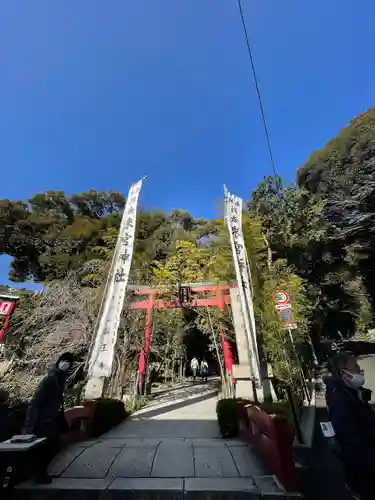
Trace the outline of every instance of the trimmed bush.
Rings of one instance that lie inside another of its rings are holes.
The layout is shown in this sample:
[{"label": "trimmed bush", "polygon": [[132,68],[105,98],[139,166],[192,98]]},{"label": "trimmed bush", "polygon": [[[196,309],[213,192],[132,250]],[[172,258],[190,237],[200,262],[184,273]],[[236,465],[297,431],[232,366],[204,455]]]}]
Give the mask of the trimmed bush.
[{"label": "trimmed bush", "polygon": [[119,400],[107,398],[101,398],[94,401],[93,415],[91,423],[91,431],[90,433],[92,437],[98,437],[109,430],[118,425],[130,415],[126,410],[123,402]]},{"label": "trimmed bush", "polygon": [[288,402],[283,401],[275,402],[270,402],[266,401],[261,403],[258,406],[266,413],[270,415],[276,415],[283,416],[289,419],[291,414],[292,415],[290,406]]},{"label": "trimmed bush", "polygon": [[222,437],[227,438],[232,438],[238,436],[238,421],[236,403],[236,399],[232,398],[219,400],[216,407],[216,411],[220,430]]}]

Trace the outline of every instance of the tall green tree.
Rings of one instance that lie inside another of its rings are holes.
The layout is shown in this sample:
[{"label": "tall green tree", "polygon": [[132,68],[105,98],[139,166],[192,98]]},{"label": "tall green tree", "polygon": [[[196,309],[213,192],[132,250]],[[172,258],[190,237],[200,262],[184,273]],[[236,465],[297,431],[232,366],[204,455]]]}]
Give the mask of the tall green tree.
[{"label": "tall green tree", "polygon": [[337,228],[331,224],[326,215],[327,199],[315,197],[304,188],[299,188],[294,185],[285,185],[280,178],[266,177],[254,192],[248,208],[260,216],[266,243],[268,247],[268,263],[284,259],[297,275],[303,279],[313,308],[313,314],[311,320],[311,334],[317,343],[322,335],[336,336],[338,330],[349,336],[355,332],[356,317],[360,308],[358,301],[351,292],[349,284],[356,278],[352,268],[347,261],[345,248],[340,242]]},{"label": "tall green tree", "polygon": [[375,108],[371,108],[354,119],[320,150],[313,152],[308,160],[297,172],[297,179],[299,186],[303,188],[316,200],[324,200],[325,205],[324,216],[330,232],[331,244],[349,272],[354,279],[360,278],[373,305],[375,304],[375,241],[374,236],[375,186],[374,182],[375,166]]}]

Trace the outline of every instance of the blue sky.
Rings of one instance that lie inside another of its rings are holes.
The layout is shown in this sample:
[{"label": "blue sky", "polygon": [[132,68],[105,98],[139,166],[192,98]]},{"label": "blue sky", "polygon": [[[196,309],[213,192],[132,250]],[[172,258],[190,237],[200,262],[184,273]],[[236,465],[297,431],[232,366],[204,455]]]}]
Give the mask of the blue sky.
[{"label": "blue sky", "polygon": [[[47,189],[63,189],[68,193],[79,192],[89,188],[127,191],[130,183],[148,173],[141,199],[142,203],[151,208],[186,208],[196,216],[210,217],[219,214],[223,183],[246,199],[259,180],[271,170],[236,0],[87,0],[56,2],[48,0],[2,2],[0,20],[0,118],[2,182],[0,186],[0,198],[23,199]],[[292,181],[296,170],[314,149],[320,147],[355,115],[375,104],[375,66],[373,62],[373,24],[375,4],[372,0],[339,0],[304,2],[297,0],[242,0],[251,39],[278,173]],[[0,282],[6,275],[6,261],[0,261]]]}]

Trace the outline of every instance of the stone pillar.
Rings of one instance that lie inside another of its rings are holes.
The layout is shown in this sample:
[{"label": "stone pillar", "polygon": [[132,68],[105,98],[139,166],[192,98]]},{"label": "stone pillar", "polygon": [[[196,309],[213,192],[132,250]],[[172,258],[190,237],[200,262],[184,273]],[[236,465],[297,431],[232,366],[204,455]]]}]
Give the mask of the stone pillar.
[{"label": "stone pillar", "polygon": [[240,365],[247,365],[250,371],[249,362],[249,355],[248,344],[241,308],[240,299],[237,288],[232,288],[230,291],[231,304],[232,310],[236,340],[239,362]]},{"label": "stone pillar", "polygon": [[253,348],[252,343],[249,345],[244,324],[240,299],[237,288],[232,288],[230,292],[232,312],[239,360],[239,364],[233,366],[233,376],[237,379],[236,390],[236,397],[245,398],[256,401],[261,402],[265,399],[269,399],[275,401],[277,400],[271,379],[272,375],[271,371],[271,367],[266,364],[266,362],[261,363],[261,381],[262,387],[256,390],[256,398],[254,394],[254,389],[252,381],[252,369],[250,362],[249,348]]},{"label": "stone pillar", "polygon": [[90,378],[87,382],[84,392],[84,400],[90,401],[93,400],[101,398],[103,395],[105,378]]},{"label": "stone pillar", "polygon": [[249,360],[250,359],[248,342],[245,329],[242,313],[239,294],[237,288],[232,288],[230,291],[231,304],[238,355],[239,363],[238,365],[233,365],[233,376],[236,380],[236,397],[241,397],[254,400],[253,385],[251,380],[252,376],[252,371]]}]

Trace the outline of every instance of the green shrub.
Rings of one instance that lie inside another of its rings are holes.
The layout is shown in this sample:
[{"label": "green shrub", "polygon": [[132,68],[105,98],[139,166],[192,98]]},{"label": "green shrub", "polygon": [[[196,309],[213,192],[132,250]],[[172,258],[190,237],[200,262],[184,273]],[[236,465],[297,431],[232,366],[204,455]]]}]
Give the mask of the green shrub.
[{"label": "green shrub", "polygon": [[265,402],[260,403],[259,406],[264,412],[270,415],[277,415],[284,416],[288,418],[291,412],[291,410],[290,406],[288,402],[281,401],[277,402],[263,401]]},{"label": "green shrub", "polygon": [[91,425],[91,433],[92,437],[97,437],[108,431],[119,424],[130,415],[125,409],[124,403],[119,400],[107,398],[102,398],[95,401],[94,404],[93,417]]},{"label": "green shrub", "polygon": [[125,410],[130,414],[139,410],[145,406],[149,400],[150,399],[145,396],[134,395],[129,397],[124,401]]},{"label": "green shrub", "polygon": [[236,399],[232,398],[219,400],[216,407],[216,411],[220,430],[222,437],[226,438],[230,438],[238,436],[238,422],[236,404]]},{"label": "green shrub", "polygon": [[292,433],[295,433],[295,423],[293,415],[292,409],[289,402],[285,401],[280,401],[278,402],[264,402],[259,404],[260,408],[266,413],[270,415],[275,415],[283,417],[287,419],[289,423]]}]

